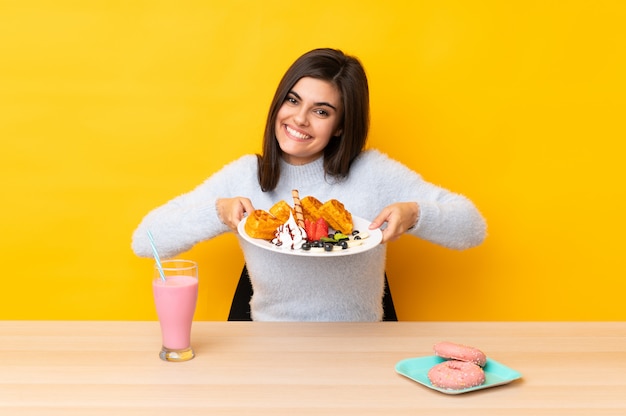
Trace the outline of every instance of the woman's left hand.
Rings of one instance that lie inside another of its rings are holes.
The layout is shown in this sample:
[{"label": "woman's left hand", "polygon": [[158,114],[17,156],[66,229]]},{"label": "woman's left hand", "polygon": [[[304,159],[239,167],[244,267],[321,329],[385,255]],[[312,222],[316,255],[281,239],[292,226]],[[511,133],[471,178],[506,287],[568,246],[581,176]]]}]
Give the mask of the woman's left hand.
[{"label": "woman's left hand", "polygon": [[382,230],[382,243],[396,240],[409,229],[416,225],[419,218],[419,205],[414,202],[402,202],[392,204],[384,208],[376,218],[372,222],[369,227],[371,229],[379,228],[387,222],[387,226]]}]

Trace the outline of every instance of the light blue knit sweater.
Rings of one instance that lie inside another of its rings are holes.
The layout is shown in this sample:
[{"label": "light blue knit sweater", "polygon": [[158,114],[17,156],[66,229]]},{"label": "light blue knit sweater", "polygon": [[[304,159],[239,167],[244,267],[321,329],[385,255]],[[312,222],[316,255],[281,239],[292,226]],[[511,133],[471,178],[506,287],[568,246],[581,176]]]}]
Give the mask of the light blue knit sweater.
[{"label": "light blue knit sweater", "polygon": [[[282,162],[280,182],[274,191],[265,193],[260,190],[257,179],[257,163],[255,155],[247,155],[227,165],[193,190],[174,199],[147,214],[133,235],[132,248],[137,255],[149,258],[152,254],[146,232],[150,229],[162,258],[169,258],[188,250],[197,243],[217,236],[230,230],[218,219],[215,204],[217,199],[241,196],[250,198],[255,208],[267,210],[275,203],[282,199],[291,203],[291,190],[298,189],[301,197],[311,195],[323,202],[332,198],[340,200],[353,215],[367,219],[374,219],[384,207],[396,202],[418,202],[420,209],[419,221],[410,234],[443,246],[455,249],[465,249],[480,244],[485,236],[486,227],[484,219],[470,200],[424,181],[418,174],[376,150],[369,150],[362,153],[353,164],[348,178],[339,182],[324,177],[322,158],[303,166],[294,166]],[[356,255],[323,258],[286,255],[257,247],[239,238],[254,290],[251,307],[252,319],[260,321],[378,321],[382,319],[382,299],[384,279],[386,244]]]}]

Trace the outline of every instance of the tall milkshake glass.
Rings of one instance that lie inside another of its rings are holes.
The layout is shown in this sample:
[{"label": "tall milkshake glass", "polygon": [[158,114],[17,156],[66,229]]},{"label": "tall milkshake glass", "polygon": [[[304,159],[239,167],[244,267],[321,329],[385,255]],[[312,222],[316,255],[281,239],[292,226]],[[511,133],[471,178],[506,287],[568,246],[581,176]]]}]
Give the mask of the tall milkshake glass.
[{"label": "tall milkshake glass", "polygon": [[159,355],[164,361],[187,361],[196,356],[191,346],[191,329],[198,293],[198,268],[195,262],[188,260],[175,259],[162,261],[162,268],[165,278],[163,279],[156,265],[152,285],[156,309],[160,324],[162,336],[162,348]]}]

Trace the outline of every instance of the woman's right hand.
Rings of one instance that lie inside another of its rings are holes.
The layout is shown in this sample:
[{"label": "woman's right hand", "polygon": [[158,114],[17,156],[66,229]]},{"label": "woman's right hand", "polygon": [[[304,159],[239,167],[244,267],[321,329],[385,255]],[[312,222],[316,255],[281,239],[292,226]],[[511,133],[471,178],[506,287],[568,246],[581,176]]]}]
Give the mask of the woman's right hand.
[{"label": "woman's right hand", "polygon": [[234,231],[237,232],[237,227],[239,223],[243,218],[245,213],[250,213],[255,210],[249,198],[242,197],[235,197],[233,198],[225,198],[217,199],[216,204],[217,215],[222,222]]}]

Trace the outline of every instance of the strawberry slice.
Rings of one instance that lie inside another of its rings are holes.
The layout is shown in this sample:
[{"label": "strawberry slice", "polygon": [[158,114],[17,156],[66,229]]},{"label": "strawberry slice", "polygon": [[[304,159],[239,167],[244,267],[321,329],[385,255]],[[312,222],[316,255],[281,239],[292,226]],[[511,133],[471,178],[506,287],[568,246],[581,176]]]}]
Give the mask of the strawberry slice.
[{"label": "strawberry slice", "polygon": [[305,219],[305,231],[307,234],[307,239],[310,241],[315,241],[315,235],[317,226],[315,222],[310,221],[309,219]]},{"label": "strawberry slice", "polygon": [[328,235],[328,224],[325,220],[325,219],[320,217],[315,223],[315,240],[319,240],[323,237],[327,237]]}]

